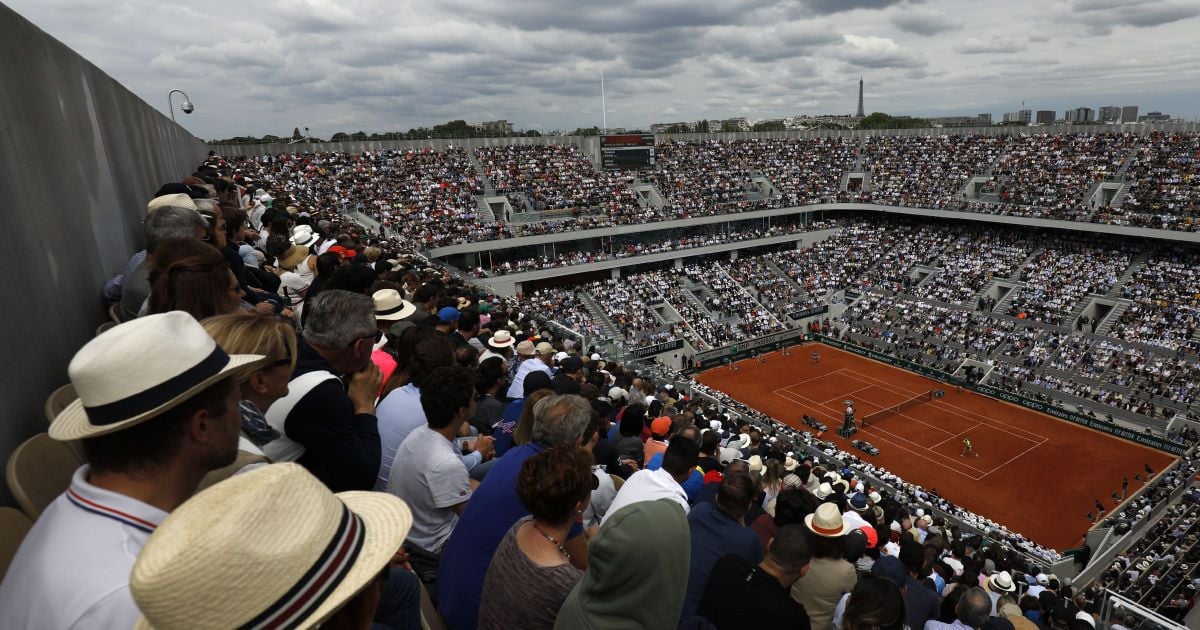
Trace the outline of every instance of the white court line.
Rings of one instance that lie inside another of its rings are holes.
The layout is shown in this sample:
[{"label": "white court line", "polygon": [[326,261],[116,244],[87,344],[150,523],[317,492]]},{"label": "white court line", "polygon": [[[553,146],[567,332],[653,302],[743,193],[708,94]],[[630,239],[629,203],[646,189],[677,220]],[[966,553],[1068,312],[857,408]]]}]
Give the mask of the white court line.
[{"label": "white court line", "polygon": [[830,372],[811,378],[774,390],[776,392],[783,390],[826,377],[846,371],[846,367],[841,369]]},{"label": "white court line", "polygon": [[[943,457],[956,464],[956,466],[950,466],[946,463],[933,459],[922,453],[903,446],[885,438],[876,436],[886,443],[942,467],[977,481],[983,477],[976,477],[959,470],[957,466],[961,465],[981,473],[985,473],[985,471],[961,462],[957,462],[948,456],[937,453],[933,454]],[[906,439],[891,432],[872,427],[862,429],[865,431],[872,428],[877,432],[886,433],[896,438],[907,442],[917,448],[922,449],[926,447]],[[809,403],[829,409],[829,407],[798,394],[793,394]],[[840,421],[835,414],[830,414],[830,419],[835,425]],[[799,404],[796,400],[775,392],[778,395],[795,404]]]},{"label": "white court line", "polygon": [[1008,465],[1020,457],[1037,448],[1043,445],[1049,439],[1043,439],[1042,443],[1035,444],[1028,449],[1022,452],[996,467],[991,471],[982,476],[985,477]]},{"label": "white court line", "polygon": [[[984,418],[990,422],[994,422],[1041,440],[1047,439],[1046,437],[1020,427],[1002,422],[984,415],[978,412],[955,405],[942,398],[937,401],[941,405],[959,410],[958,415],[970,414]],[[882,380],[844,367],[842,371],[846,371],[858,377],[861,382],[868,382],[873,381],[884,384],[880,387],[886,389],[891,386],[893,393],[903,392],[913,395],[921,393]],[[948,385],[918,374],[918,376],[939,384]],[[903,368],[894,368],[904,371]],[[1026,438],[1029,442],[1035,441]]]},{"label": "white court line", "polygon": [[979,428],[981,426],[986,426],[981,423],[977,423],[975,426],[961,432],[950,437],[943,441],[933,445],[929,447],[931,450],[938,447],[945,443],[955,439],[969,432]]},{"label": "white court line", "polygon": [[[951,407],[960,411],[948,410],[950,413],[971,421],[977,422],[1031,443],[1037,440],[1047,440],[1045,436],[1005,423],[980,413],[944,402],[944,399],[936,399],[930,403],[938,403],[938,408]],[[855,376],[850,377],[865,383],[875,381],[882,384],[877,386],[886,391],[898,394],[905,392],[915,395],[922,392],[913,392],[897,385],[891,385],[879,379],[851,371]],[[1020,435],[1006,429],[1014,429],[1027,435]],[[1007,428],[995,427],[996,423]],[[1034,436],[1035,440],[1026,436]],[[981,421],[980,418],[987,421]]]},{"label": "white court line", "polygon": [[829,399],[824,403],[828,403],[830,401],[836,401],[840,399],[844,399],[849,398],[854,394],[877,386],[873,384],[868,384],[867,386],[843,395],[837,396]]}]

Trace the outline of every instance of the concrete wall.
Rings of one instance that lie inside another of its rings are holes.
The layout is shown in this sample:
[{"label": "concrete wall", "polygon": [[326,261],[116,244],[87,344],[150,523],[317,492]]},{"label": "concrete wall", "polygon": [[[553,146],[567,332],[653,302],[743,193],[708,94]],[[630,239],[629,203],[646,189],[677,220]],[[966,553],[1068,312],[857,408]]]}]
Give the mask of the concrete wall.
[{"label": "concrete wall", "polygon": [[[66,367],[76,350],[91,338],[97,325],[106,320],[99,295],[105,280],[122,268],[130,255],[142,247],[140,223],[149,197],[163,182],[176,181],[191,173],[207,151],[206,145],[143,101],[92,64],[8,8],[0,4],[0,203],[5,247],[0,248],[0,294],[5,295],[5,313],[0,316],[0,343],[9,357],[0,384],[0,406],[5,412],[0,427],[0,463],[26,438],[47,428],[42,406],[49,392],[68,381]],[[6,483],[0,491],[0,502],[10,502]]]}]

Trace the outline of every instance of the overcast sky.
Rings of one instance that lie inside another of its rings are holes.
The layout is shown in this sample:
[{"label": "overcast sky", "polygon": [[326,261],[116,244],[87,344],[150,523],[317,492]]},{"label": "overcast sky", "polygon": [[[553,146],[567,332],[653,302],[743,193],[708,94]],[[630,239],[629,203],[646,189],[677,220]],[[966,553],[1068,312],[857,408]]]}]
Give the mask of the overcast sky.
[{"label": "overcast sky", "polygon": [[297,125],[325,138],[335,132],[404,130],[460,118],[471,122],[504,118],[521,128],[548,129],[601,125],[600,72],[605,71],[609,127],[645,127],[652,123],[739,116],[757,119],[803,114],[855,113],[859,75],[866,80],[866,110],[896,114],[957,115],[1035,109],[1132,104],[1189,118],[1200,117],[1200,0],[792,0],[788,2],[749,0],[282,0],[179,2],[163,0],[4,0],[9,6],[83,55],[150,103],[165,110],[166,94],[172,87],[187,91],[197,112],[177,119],[200,138],[290,133]]}]

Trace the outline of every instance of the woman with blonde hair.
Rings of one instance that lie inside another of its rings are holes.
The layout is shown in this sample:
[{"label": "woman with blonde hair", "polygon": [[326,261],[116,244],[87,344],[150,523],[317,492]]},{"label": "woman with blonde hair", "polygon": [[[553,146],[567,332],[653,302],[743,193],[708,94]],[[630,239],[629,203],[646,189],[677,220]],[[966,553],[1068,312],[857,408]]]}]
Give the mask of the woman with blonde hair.
[{"label": "woman with blonde hair", "polygon": [[239,451],[264,456],[272,462],[294,461],[304,453],[304,447],[283,436],[268,424],[264,416],[265,410],[274,402],[288,393],[288,385],[296,364],[297,348],[297,336],[292,324],[283,318],[268,314],[241,312],[211,317],[201,322],[208,333],[226,353],[252,352],[273,359],[261,367],[250,369],[236,375],[241,387],[241,399],[240,406],[242,422]]}]

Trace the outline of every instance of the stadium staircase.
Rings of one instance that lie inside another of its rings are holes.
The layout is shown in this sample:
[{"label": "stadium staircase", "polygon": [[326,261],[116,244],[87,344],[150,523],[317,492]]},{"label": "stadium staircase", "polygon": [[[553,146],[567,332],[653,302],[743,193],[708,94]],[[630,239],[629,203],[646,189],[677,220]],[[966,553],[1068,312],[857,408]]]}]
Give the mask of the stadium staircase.
[{"label": "stadium staircase", "polygon": [[489,196],[493,196],[497,194],[491,179],[485,175],[485,170],[481,163],[478,161],[477,157],[473,151],[468,151],[470,165],[475,169],[484,186],[485,194]]},{"label": "stadium staircase", "polygon": [[782,328],[786,327],[783,321],[772,309],[766,309],[756,295],[751,294],[747,287],[736,281],[723,265],[717,264],[715,266],[720,273],[726,276],[728,280],[736,286],[749,298],[757,305],[759,311],[768,313],[778,328]]},{"label": "stadium staircase", "polygon": [[484,196],[476,196],[478,211],[479,222],[486,225],[494,225],[497,221],[496,216]]},{"label": "stadium staircase", "polygon": [[759,259],[766,267],[770,269],[786,282],[799,290],[805,297],[809,296],[807,290],[801,285],[793,279],[777,265],[775,263],[769,256],[759,257]]},{"label": "stadium staircase", "polygon": [[1023,260],[1021,264],[1015,267],[1014,273],[1007,279],[1020,282],[1020,273],[1021,269],[1035,261],[1045,252],[1045,246],[1039,246],[1033,250],[1027,258]]},{"label": "stadium staircase", "polygon": [[681,292],[685,295],[685,299],[691,302],[693,306],[697,308],[703,313],[707,313],[713,321],[720,321],[718,317],[705,305],[705,300],[697,296],[697,293],[704,295],[705,299],[712,298],[719,298],[718,294],[710,287],[702,283],[693,281],[685,275],[679,276],[679,284]]},{"label": "stadium staircase", "polygon": [[[929,273],[915,285],[913,285],[912,289],[919,287],[930,281],[944,271],[944,268],[930,266],[925,268],[929,269]],[[916,264],[914,268],[918,267]],[[921,299],[920,297],[915,299]]]},{"label": "stadium staircase", "polygon": [[1074,331],[1076,324],[1086,308],[1091,304],[1096,295],[1092,294],[1087,294],[1079,299],[1077,303],[1072,309],[1069,315],[1062,321]]},{"label": "stadium staircase", "polygon": [[1114,209],[1120,209],[1127,198],[1128,198],[1133,187],[1136,183],[1136,180],[1125,180],[1122,186],[1114,197],[1109,206]]},{"label": "stadium staircase", "polygon": [[1116,300],[1118,301],[1096,328],[1095,335],[1106,336],[1119,320],[1121,316],[1133,303],[1129,300],[1124,298]]},{"label": "stadium staircase", "polygon": [[[1022,289],[1026,287],[1027,283],[1018,281],[1014,287],[1000,300],[992,310],[992,312],[1004,314],[1008,312],[1009,307],[1016,296],[1020,293]],[[977,299],[981,297],[983,296],[977,296]]]},{"label": "stadium staircase", "polygon": [[620,330],[613,319],[612,320],[594,297],[587,290],[580,290],[577,294],[588,312],[600,326],[602,332],[612,338],[617,339],[622,337]]},{"label": "stadium staircase", "polygon": [[1110,288],[1104,297],[1111,299],[1119,299],[1122,295],[1122,288],[1126,286],[1133,278],[1136,272],[1143,266],[1153,253],[1153,248],[1148,248],[1143,250],[1133,257],[1129,265],[1124,272],[1119,278]]}]

